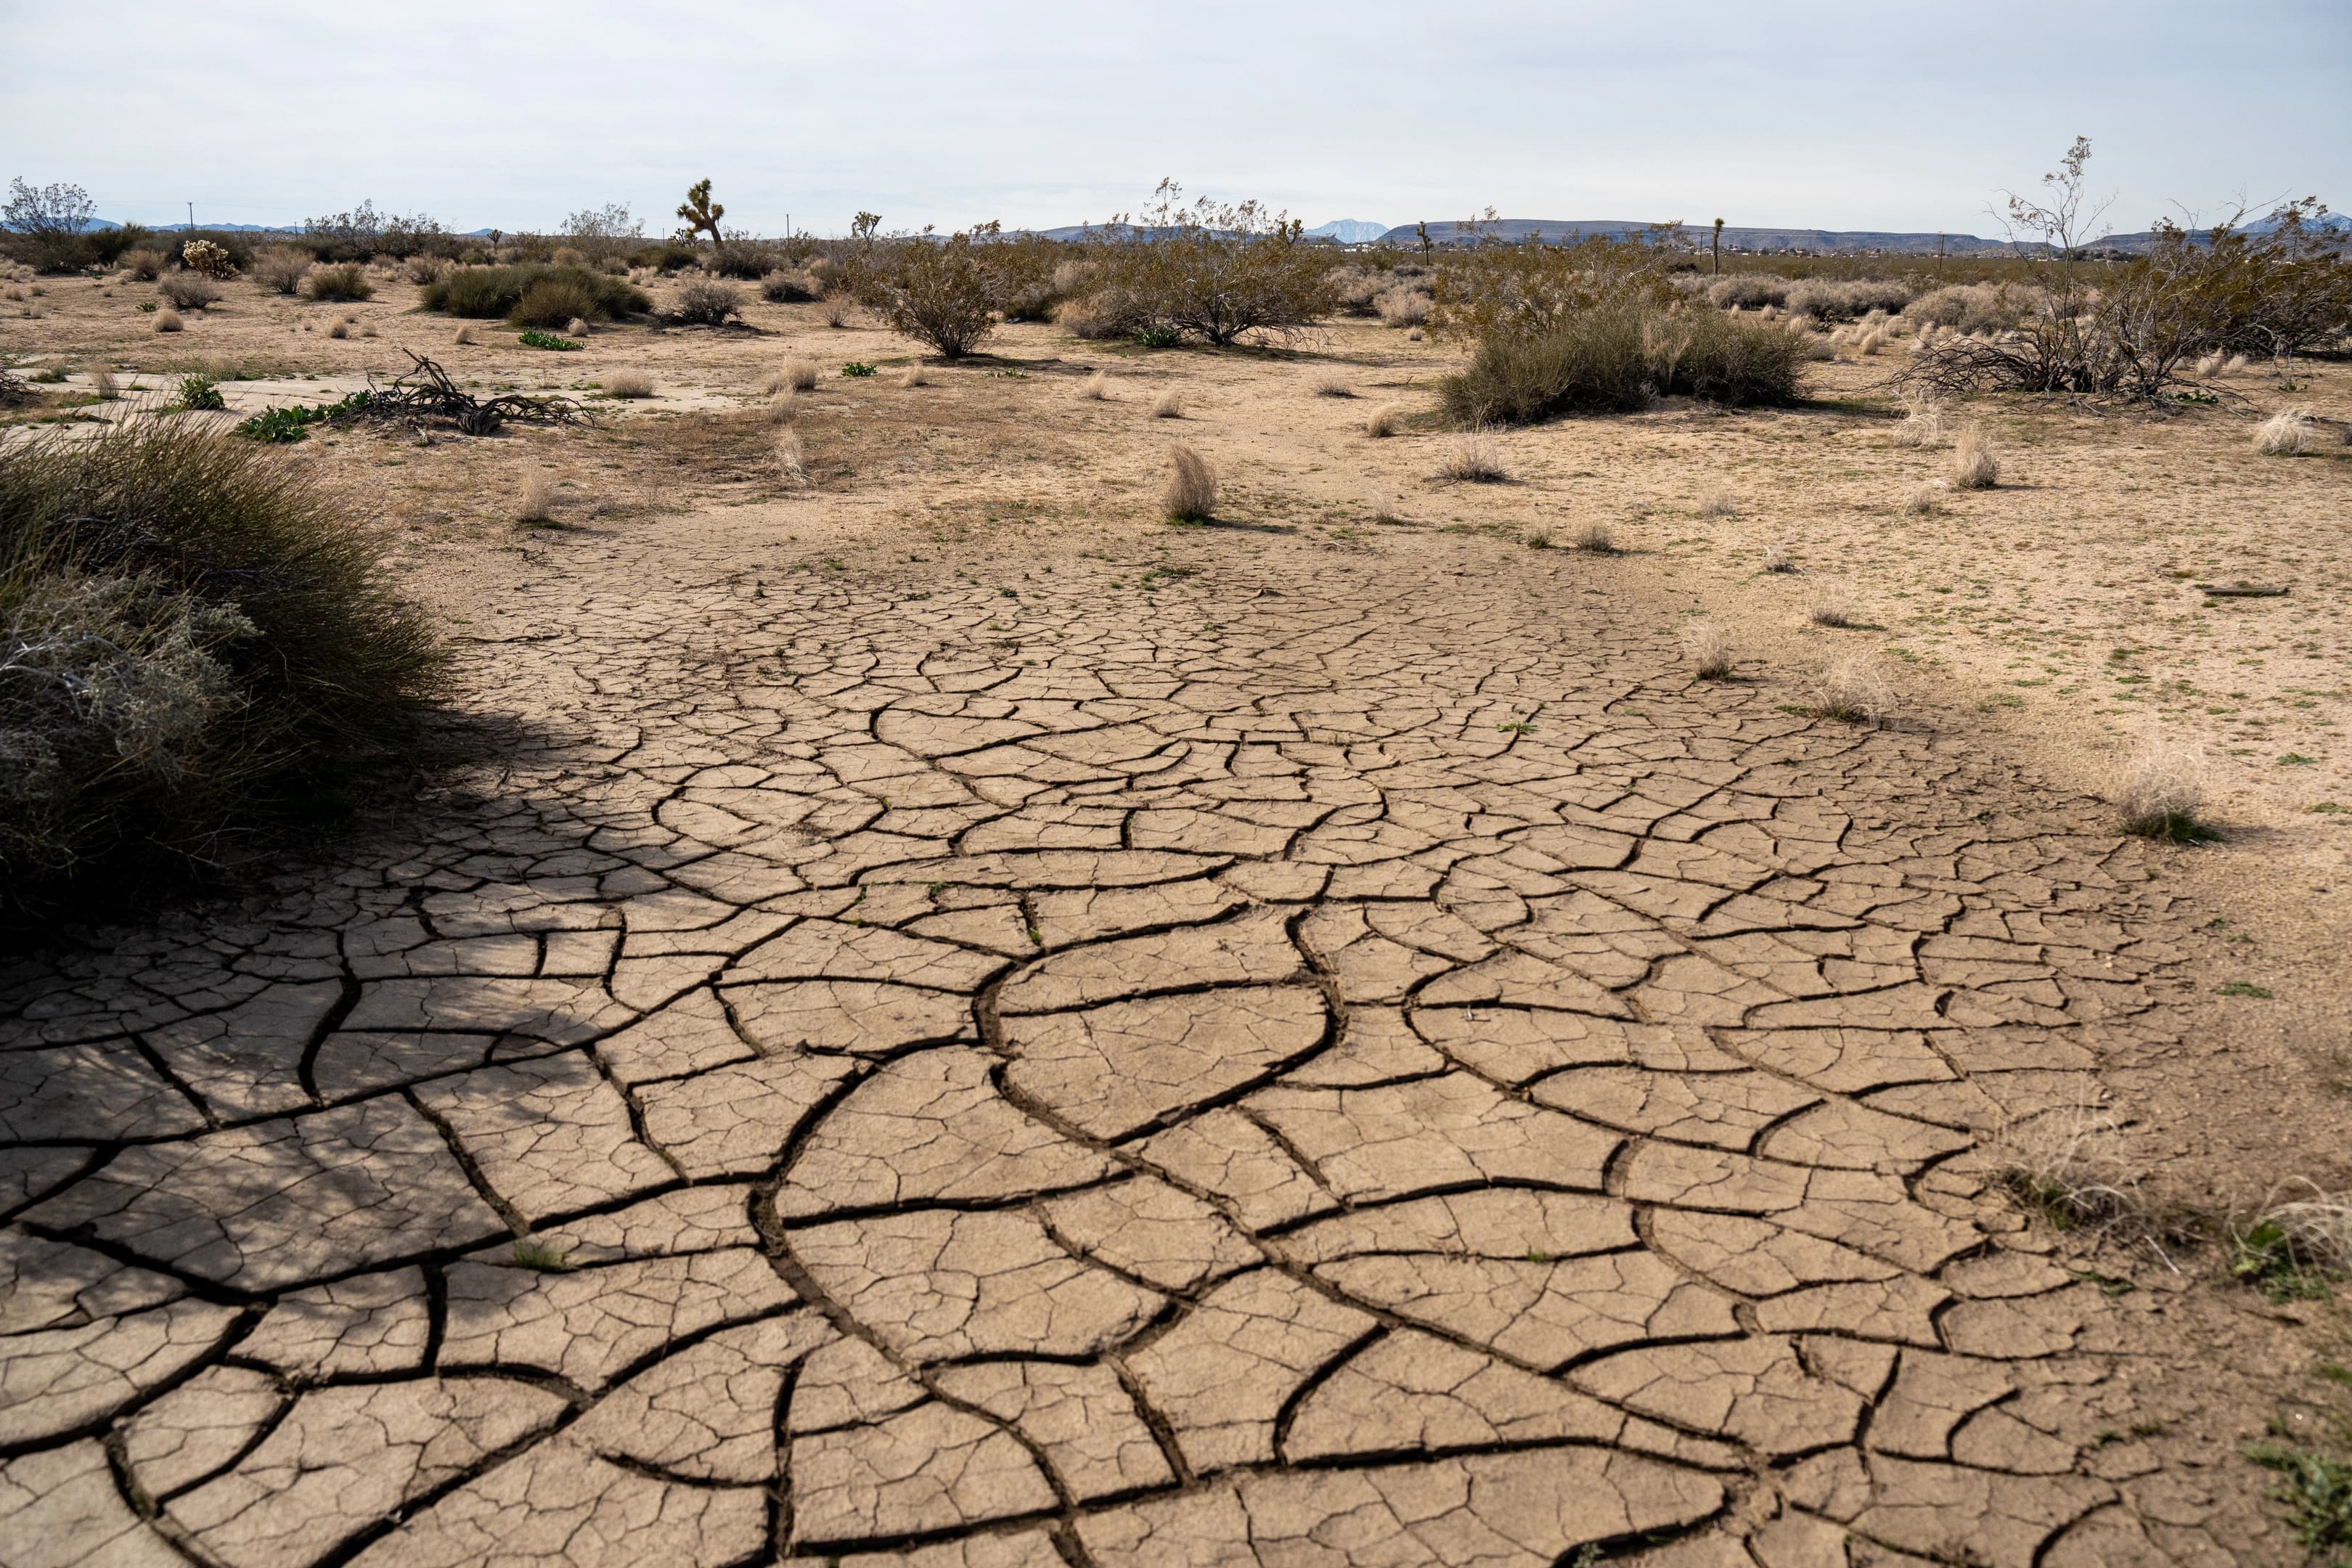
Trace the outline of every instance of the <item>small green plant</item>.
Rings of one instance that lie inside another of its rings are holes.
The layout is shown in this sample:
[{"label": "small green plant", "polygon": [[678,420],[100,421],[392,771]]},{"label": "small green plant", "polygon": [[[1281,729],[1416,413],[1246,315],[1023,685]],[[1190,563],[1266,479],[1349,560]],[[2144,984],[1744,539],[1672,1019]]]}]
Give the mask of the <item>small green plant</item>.
[{"label": "small green plant", "polygon": [[1175,348],[1181,342],[1181,335],[1174,328],[1160,325],[1151,325],[1136,333],[1135,342],[1141,347],[1155,350]]},{"label": "small green plant", "polygon": [[158,310],[160,307],[159,301],[150,300],[139,302],[136,308],[141,313],[152,313]]},{"label": "small green plant", "polygon": [[2352,1464],[2311,1451],[2280,1444],[2263,1444],[2244,1450],[2251,1462],[2278,1473],[2282,1479],[2269,1495],[2289,1506],[2289,1523],[2298,1542],[2315,1559],[2325,1553],[2335,1566],[2352,1561],[2336,1549],[2352,1547]]},{"label": "small green plant", "polygon": [[521,1237],[513,1242],[510,1258],[517,1267],[546,1273],[572,1272],[577,1268],[569,1260],[568,1249],[560,1244],[535,1237]]},{"label": "small green plant", "polygon": [[362,390],[332,404],[321,405],[294,405],[269,409],[247,419],[234,427],[233,434],[246,438],[267,443],[289,443],[306,439],[311,425],[332,422],[356,415],[365,408],[371,394]]},{"label": "small green plant", "polygon": [[2324,1300],[2328,1298],[2331,1272],[2317,1263],[2281,1221],[2266,1217],[2237,1238],[2230,1268],[2232,1278],[2263,1289],[2273,1304],[2300,1300]]},{"label": "small green plant", "polygon": [[2270,990],[2258,984],[2242,981],[2232,981],[2217,987],[2217,994],[2225,996],[2269,999],[2273,995]]},{"label": "small green plant", "polygon": [[51,368],[34,374],[30,379],[37,384],[62,384],[68,379],[65,372],[60,369]]},{"label": "small green plant", "polygon": [[844,363],[839,374],[843,376],[854,378],[872,376],[877,374],[876,366],[861,362],[853,361]]},{"label": "small green plant", "polygon": [[226,405],[214,377],[199,374],[183,376],[179,387],[178,405],[184,409],[202,411],[224,409]]},{"label": "small green plant", "polygon": [[1514,721],[1496,725],[1496,731],[1513,734],[1527,734],[1534,732],[1534,726],[1531,722],[1524,721]]},{"label": "small green plant", "polygon": [[575,352],[583,349],[583,343],[532,328],[520,333],[519,341],[524,347],[557,352]]}]

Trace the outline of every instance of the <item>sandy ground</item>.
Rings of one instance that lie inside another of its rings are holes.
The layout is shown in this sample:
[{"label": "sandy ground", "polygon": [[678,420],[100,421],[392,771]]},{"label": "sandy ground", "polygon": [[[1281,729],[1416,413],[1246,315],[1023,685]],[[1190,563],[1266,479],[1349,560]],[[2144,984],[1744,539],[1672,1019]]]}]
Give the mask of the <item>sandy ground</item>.
[{"label": "sandy ground", "polygon": [[[1683,408],[1496,435],[1507,483],[1439,483],[1444,431],[1362,434],[1376,402],[1427,412],[1448,352],[1372,327],[1336,326],[1279,353],[1139,353],[1013,327],[986,359],[896,385],[904,342],[754,302],[744,331],[610,330],[562,356],[415,312],[406,284],[352,307],[231,296],[172,340],[146,331],[136,287],[55,282],[0,337],[20,361],[160,384],[207,356],[271,376],[223,385],[232,410],[341,395],[418,349],[483,385],[573,391],[599,426],[475,442],[328,434],[290,450],[383,534],[465,652],[467,710],[500,737],[500,760],[235,908],[90,937],[18,968],[5,991],[12,1260],[0,1534],[235,1562],[746,1561],[874,1552],[925,1561],[1555,1561],[1590,1543],[1651,1563],[2298,1562],[2245,1443],[2342,1440],[2341,1310],[2231,1282],[2221,1247],[2055,1233],[2000,1184],[2016,1150],[2087,1120],[2160,1201],[2242,1215],[2284,1182],[2352,1185],[2344,950],[2352,756],[2344,750],[2347,449],[2261,458],[2242,416],[2095,415],[1993,400],[1953,412],[2000,447],[2004,483],[1908,518],[1899,500],[1948,454],[1898,446],[1879,360],[1817,366],[1814,405],[1759,415]],[[2118,839],[2102,795],[2128,750],[2159,732],[2203,750],[2225,839],[2193,848]],[[1798,713],[1823,665],[1866,648],[1899,696],[1887,724],[1857,729]],[[1216,524],[1171,528],[1153,505],[1167,442],[1196,446],[1223,481]],[[793,407],[806,479],[778,464],[763,382],[803,355],[826,373]],[[2252,405],[2352,413],[2339,366],[2241,382]],[[1704,615],[1744,654],[1736,680],[1692,680],[1677,642]],[[557,482],[554,528],[510,522],[530,475]],[[2198,582],[2290,587],[2286,597],[2205,603]],[[597,397],[621,368],[652,375],[653,400]],[[1557,549],[1602,521],[1618,554]],[[1864,625],[1813,626],[1829,595]]]}]

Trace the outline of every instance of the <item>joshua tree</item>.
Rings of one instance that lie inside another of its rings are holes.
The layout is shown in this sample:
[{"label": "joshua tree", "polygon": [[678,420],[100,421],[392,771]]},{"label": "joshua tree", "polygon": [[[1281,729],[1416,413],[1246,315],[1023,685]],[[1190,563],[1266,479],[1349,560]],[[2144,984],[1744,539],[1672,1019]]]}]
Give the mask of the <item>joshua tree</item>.
[{"label": "joshua tree", "polygon": [[1718,216],[1713,222],[1713,272],[1719,277],[1720,269],[1720,239],[1726,220]]},{"label": "joshua tree", "polygon": [[707,230],[716,247],[723,243],[719,223],[725,212],[723,205],[711,202],[711,181],[707,176],[689,188],[687,199],[677,210],[677,216],[684,221],[686,232],[689,237]]}]

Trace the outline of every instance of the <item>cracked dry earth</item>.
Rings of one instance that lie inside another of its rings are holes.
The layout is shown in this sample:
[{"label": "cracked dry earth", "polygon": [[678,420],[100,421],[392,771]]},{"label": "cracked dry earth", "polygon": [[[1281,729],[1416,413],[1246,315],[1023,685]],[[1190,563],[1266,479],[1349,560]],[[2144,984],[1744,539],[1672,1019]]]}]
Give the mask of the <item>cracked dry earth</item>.
[{"label": "cracked dry earth", "polygon": [[1584,1563],[1580,1548],[1675,1568],[1927,1562],[2007,1564],[2230,1561],[2219,1502],[2160,1466],[2103,1463],[2094,1445],[2141,1328],[2060,1266],[1998,1191],[1987,1134],[2003,1120],[2096,1100],[2102,1053],[2163,1046],[2168,906],[2091,803],[2041,797],[1954,741],[1792,718],[1759,688],[1691,682],[1661,632],[1536,579],[1486,581],[1255,540],[1142,600],[1082,558],[1024,599],[944,579],[927,595],[764,567],[761,545],[707,520],[485,589],[476,704],[530,702],[534,731],[501,780],[236,913],[176,918],[112,951],[20,965],[4,996],[8,1268],[0,1381],[0,1536],[7,1563],[298,1564],[923,1563],[933,1566]]}]

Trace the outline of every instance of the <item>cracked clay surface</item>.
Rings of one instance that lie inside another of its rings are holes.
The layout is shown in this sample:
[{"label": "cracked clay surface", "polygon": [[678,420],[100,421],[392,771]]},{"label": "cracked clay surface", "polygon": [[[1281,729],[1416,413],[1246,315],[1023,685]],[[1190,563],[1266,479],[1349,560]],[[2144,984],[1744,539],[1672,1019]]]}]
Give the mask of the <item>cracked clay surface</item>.
[{"label": "cracked clay surface", "polygon": [[1547,1564],[1599,1546],[1664,1568],[2240,1562],[2213,1489],[2099,1449],[2142,1331],[2126,1308],[2059,1267],[1999,1191],[1987,1138],[2005,1120],[2098,1100],[2103,1056],[2164,1047],[2176,913],[2094,805],[2032,791],[1955,739],[1811,722],[1748,686],[1690,681],[1664,629],[1536,580],[1496,583],[1255,541],[1142,593],[1086,557],[1009,590],[941,570],[927,594],[781,569],[754,541],[640,541],[500,585],[476,606],[475,703],[530,727],[505,778],[251,901],[16,966],[1,994],[0,1559],[14,1564]]}]

